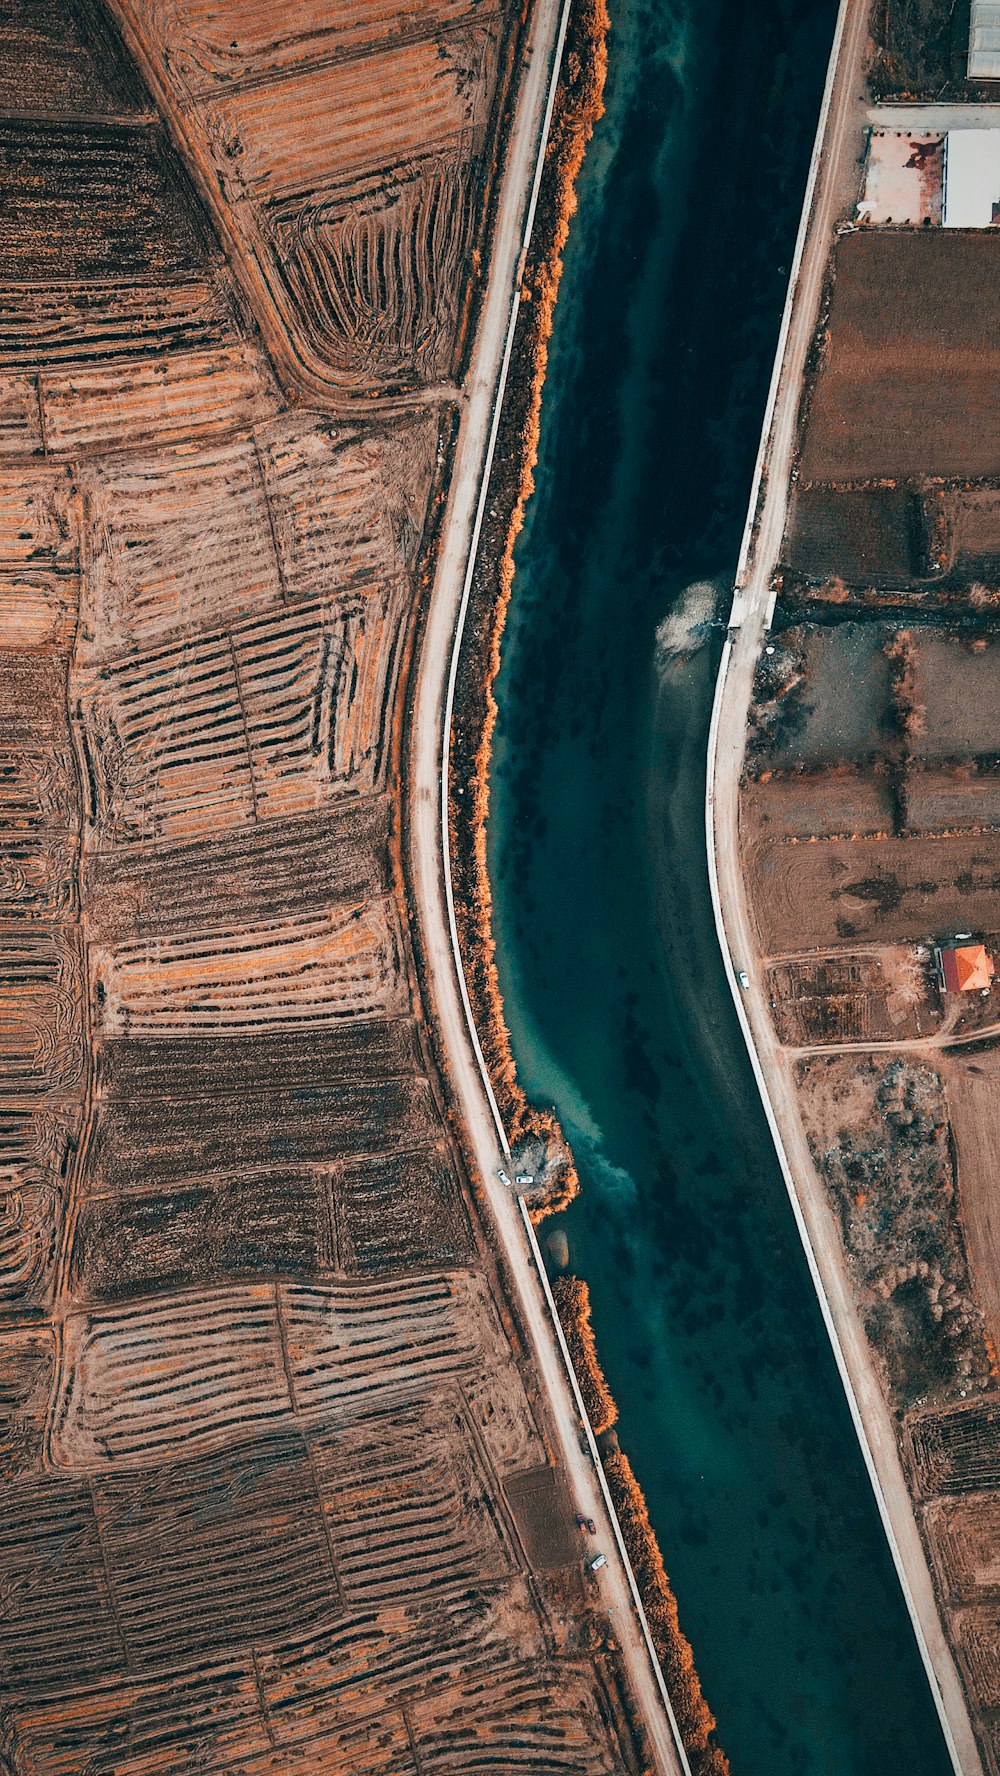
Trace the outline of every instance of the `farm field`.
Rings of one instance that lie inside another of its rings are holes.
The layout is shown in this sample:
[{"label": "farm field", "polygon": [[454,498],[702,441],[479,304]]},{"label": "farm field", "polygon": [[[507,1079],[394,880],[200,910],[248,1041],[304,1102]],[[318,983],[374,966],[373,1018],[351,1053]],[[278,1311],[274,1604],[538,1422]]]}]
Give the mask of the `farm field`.
[{"label": "farm field", "polygon": [[1000,417],[989,393],[998,368],[1000,305],[995,237],[990,232],[862,230],[839,239],[831,258],[833,291],[827,335],[814,385],[800,463],[804,483],[941,477],[971,479],[1000,474]]},{"label": "farm field", "polygon": [[184,5],[118,0],[127,38],[160,87],[165,63],[172,73],[161,99],[192,147],[209,201],[228,240],[270,349],[290,376],[331,408],[342,408],[350,390],[389,395],[458,375],[468,337],[472,254],[486,214],[497,164],[499,118],[512,70],[517,15],[494,0],[434,0],[428,7],[391,9],[381,0],[349,8],[299,0],[280,29],[272,12],[250,0],[225,13],[196,0]]},{"label": "farm field", "polygon": [[[557,1443],[501,1257],[490,1245],[430,1038],[403,877],[400,763],[409,677],[428,586],[461,374],[521,17],[507,4],[359,5],[228,6],[12,0],[0,31],[0,191],[11,222],[0,251],[0,1466],[7,1487],[0,1537],[0,1767],[16,1776],[285,1776],[475,1776],[514,1768],[540,1776],[637,1776],[645,1761],[631,1698],[555,1453]],[[404,410],[371,398],[406,389]]]},{"label": "farm field", "polygon": [[1000,834],[984,832],[975,835],[837,838],[814,843],[783,841],[762,835],[749,840],[746,849],[749,887],[763,952],[769,955],[793,949],[851,947],[855,940],[889,942],[927,939],[959,929],[996,929],[1000,924]]}]

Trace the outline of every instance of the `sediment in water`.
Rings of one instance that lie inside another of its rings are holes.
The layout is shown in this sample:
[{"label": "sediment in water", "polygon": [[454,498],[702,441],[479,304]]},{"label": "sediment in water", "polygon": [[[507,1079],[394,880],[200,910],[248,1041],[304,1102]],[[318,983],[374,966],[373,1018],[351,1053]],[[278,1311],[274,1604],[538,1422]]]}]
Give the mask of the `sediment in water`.
[{"label": "sediment in water", "polygon": [[[534,484],[543,386],[564,250],[576,204],[575,185],[592,132],[603,111],[609,19],[605,0],[578,0],[572,11],[543,172],[531,254],[525,268],[509,378],[462,648],[451,738],[449,804],[451,863],[463,964],[483,1052],[511,1144],[534,1133],[567,1154],[554,1185],[531,1213],[536,1222],[568,1205],[580,1184],[555,1114],[530,1106],[517,1077],[496,966],[487,847],[490,763],[497,712],[493,691],[514,575],[514,548]],[[714,1739],[715,1720],[704,1698],[642,1492],[612,1430],[619,1414],[596,1353],[587,1284],[573,1276],[556,1278],[554,1295],[593,1430],[604,1438],[604,1468],[694,1776],[727,1776],[730,1765]]]}]

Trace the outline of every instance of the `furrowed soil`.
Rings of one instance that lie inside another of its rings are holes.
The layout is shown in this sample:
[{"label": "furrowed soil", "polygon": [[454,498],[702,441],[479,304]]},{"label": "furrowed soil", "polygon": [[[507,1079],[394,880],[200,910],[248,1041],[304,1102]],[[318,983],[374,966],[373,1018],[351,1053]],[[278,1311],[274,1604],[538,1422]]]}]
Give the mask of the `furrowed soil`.
[{"label": "furrowed soil", "polygon": [[[6,1482],[0,1540],[0,1766],[25,1776],[212,1772],[446,1776],[520,1767],[540,1776],[638,1776],[648,1765],[598,1580],[588,1580],[548,1417],[432,1055],[403,886],[399,759],[410,662],[429,587],[455,412],[429,384],[462,373],[525,23],[517,8],[451,0],[407,14],[297,0],[281,17],[254,0],[218,7],[14,1],[0,18],[0,192],[9,221],[0,253],[0,1470]],[[398,415],[367,398],[404,387],[414,400]]]}]

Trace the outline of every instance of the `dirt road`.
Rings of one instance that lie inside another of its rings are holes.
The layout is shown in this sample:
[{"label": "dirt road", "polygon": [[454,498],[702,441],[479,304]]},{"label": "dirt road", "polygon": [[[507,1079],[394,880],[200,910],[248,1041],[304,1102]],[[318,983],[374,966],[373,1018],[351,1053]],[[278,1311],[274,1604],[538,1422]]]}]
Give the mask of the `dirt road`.
[{"label": "dirt road", "polygon": [[[870,0],[842,0],[835,46],[793,268],[734,596],[730,633],[721,664],[710,735],[706,813],[712,891],[723,952],[729,962],[735,1002],[801,1236],[888,1539],[955,1768],[963,1776],[983,1775],[958,1675],[940,1623],[931,1580],[898,1453],[892,1419],[880,1387],[844,1267],[838,1229],[810,1155],[790,1068],[771,1023],[762,973],[755,965],[755,943],[739,849],[739,787],[755,668],[772,613],[771,581],[785,529],[798,409],[808,350],[816,327],[828,251],[842,208],[846,173],[853,170],[866,116],[862,73]],[[745,992],[736,985],[733,970],[746,967],[751,979]]]},{"label": "dirt road", "polygon": [[439,559],[418,669],[406,812],[410,864],[433,1007],[445,1045],[451,1077],[532,1348],[537,1377],[546,1399],[576,1510],[596,1520],[608,1565],[593,1577],[621,1648],[657,1769],[666,1776],[690,1775],[631,1580],[590,1444],[581,1445],[581,1424],[554,1321],[518,1202],[496,1177],[498,1153],[507,1151],[506,1138],[481,1053],[458,957],[451,882],[447,859],[447,803],[442,740],[450,725],[457,656],[513,336],[522,256],[533,220],[537,185],[568,9],[564,0],[535,0],[530,59],[524,70],[499,203],[490,276],[468,382]]}]

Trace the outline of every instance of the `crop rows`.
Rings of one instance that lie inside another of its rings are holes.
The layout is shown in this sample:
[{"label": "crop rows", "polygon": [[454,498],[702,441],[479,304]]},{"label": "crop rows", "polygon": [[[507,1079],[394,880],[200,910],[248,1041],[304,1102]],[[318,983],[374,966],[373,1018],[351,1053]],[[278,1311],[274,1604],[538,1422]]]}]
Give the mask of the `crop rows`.
[{"label": "crop rows", "polygon": [[389,903],[375,901],[357,908],[332,908],[311,917],[249,926],[223,926],[196,936],[134,941],[109,952],[91,950],[106,1033],[173,1036],[209,1030],[253,1031],[271,1027],[297,1027],[401,1010],[399,939]]},{"label": "crop rows", "polygon": [[154,853],[138,848],[95,850],[85,859],[84,885],[93,926],[103,940],[122,938],[136,930],[163,935],[204,928],[223,904],[231,918],[255,923],[269,916],[290,917],[336,900],[358,901],[384,893],[389,881],[387,846],[388,807],[372,796],[340,807],[335,803],[321,813],[219,832],[189,843],[158,847]]},{"label": "crop rows", "polygon": [[399,596],[373,594],[365,600],[350,594],[331,608],[314,602],[284,614],[250,620],[79,673],[91,791],[91,814],[108,843],[136,843],[155,837],[181,841],[256,818],[311,812],[336,785],[375,784],[381,771],[403,611]]},{"label": "crop rows", "polygon": [[462,271],[474,230],[476,202],[462,163],[446,156],[392,187],[391,200],[297,209],[289,222],[278,224],[283,280],[316,345],[348,382],[370,383],[379,377],[403,381],[448,374],[459,319]]},{"label": "crop rows", "polygon": [[1000,1485],[1000,1404],[992,1397],[971,1406],[911,1419],[908,1428],[909,1443],[919,1484],[926,1497],[943,1492],[957,1493],[978,1491]]},{"label": "crop rows", "polygon": [[313,383],[374,393],[419,385],[453,374],[464,336],[474,245],[483,220],[493,171],[491,151],[509,66],[504,21],[493,5],[441,0],[415,14],[391,14],[384,0],[367,0],[359,7],[320,10],[313,0],[295,0],[296,26],[279,31],[257,3],[245,0],[223,26],[202,2],[182,19],[172,9],[126,0],[129,19],[157,63],[169,58],[187,127],[217,175],[221,209],[243,245],[245,277],[259,289],[284,351]]},{"label": "crop rows", "polygon": [[[237,0],[221,13],[215,0],[184,0],[185,42],[181,51],[186,77],[193,90],[225,87],[240,81],[256,81],[298,61],[328,59],[442,28],[465,17],[484,17],[493,12],[493,0],[435,0],[406,16],[394,0],[293,0],[283,11],[279,30],[269,0]],[[160,0],[154,0],[148,9],[160,42],[170,42],[170,8]]]},{"label": "crop rows", "polygon": [[[215,1668],[200,1662],[185,1672],[122,1677],[97,1690],[60,1699],[34,1695],[19,1712],[17,1731],[18,1770],[25,1776],[93,1776],[188,1776],[192,1758],[223,1776],[282,1776],[290,1767],[309,1776],[350,1769],[352,1776],[416,1776],[424,1771],[479,1776],[520,1769],[534,1776],[599,1776],[622,1767],[609,1756],[595,1680],[583,1670],[556,1669],[544,1654],[523,1588],[518,1584],[479,1593],[446,1593],[437,1601],[341,1614],[337,1623],[312,1634],[239,1651]],[[465,1673],[465,1686],[452,1692],[455,1668]],[[442,1711],[439,1698],[454,1693],[454,1708]]]},{"label": "crop rows", "polygon": [[[481,1408],[488,1389],[510,1393],[520,1420],[514,1442],[510,1425],[487,1408],[481,1414],[494,1458],[505,1468],[528,1465],[537,1448],[525,1400],[509,1361],[500,1356],[499,1332],[482,1280],[466,1272],[382,1283],[369,1290],[340,1283],[253,1285],[151,1299],[72,1318],[66,1324],[54,1450],[61,1465],[97,1472],[109,1462],[153,1465],[181,1454],[211,1449],[295,1415],[303,1424],[343,1424],[400,1398],[464,1384],[471,1401]],[[481,1374],[487,1351],[497,1370],[490,1381]]]},{"label": "crop rows", "polygon": [[[134,23],[225,233],[216,233],[100,0],[12,0],[0,22],[0,191],[10,223],[0,257],[0,1007],[0,1687],[0,1768],[22,1776],[463,1776],[604,1776],[627,1769],[594,1660],[554,1654],[553,1612],[577,1608],[579,1544],[549,1462],[493,1268],[486,1268],[429,1048],[404,919],[397,767],[402,732],[400,683],[429,558],[428,513],[441,511],[453,401],[390,414],[345,396],[455,375],[477,263],[515,23],[475,0],[442,0],[393,14],[382,0],[291,0],[281,17],[257,0],[115,0]],[[583,1608],[566,1641],[588,1645]]]}]

